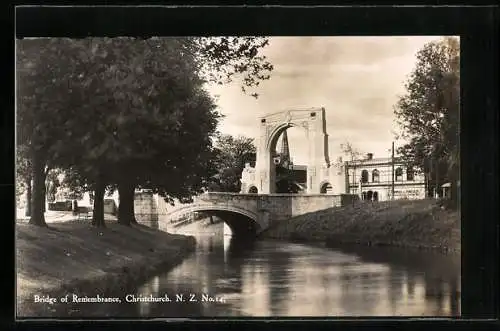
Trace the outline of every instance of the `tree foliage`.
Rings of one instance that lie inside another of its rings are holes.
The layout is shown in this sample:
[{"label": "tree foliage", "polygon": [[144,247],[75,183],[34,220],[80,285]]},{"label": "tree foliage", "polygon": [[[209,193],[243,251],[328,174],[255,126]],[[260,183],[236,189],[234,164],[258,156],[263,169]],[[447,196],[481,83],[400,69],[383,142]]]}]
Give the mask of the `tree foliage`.
[{"label": "tree foliage", "polygon": [[[203,77],[208,81],[215,82],[220,85],[232,82],[235,77],[241,78],[241,89],[245,94],[250,89],[257,87],[261,81],[269,79],[274,66],[266,60],[266,56],[259,54],[260,50],[267,46],[269,42],[268,38],[258,37],[208,37],[194,39],[199,55],[199,60],[201,64]],[[250,95],[257,98],[259,94],[255,92]]]},{"label": "tree foliage", "polygon": [[231,192],[239,192],[241,184],[240,180],[242,172],[246,163],[253,163],[256,159],[256,149],[253,138],[241,136],[234,137],[230,135],[220,135],[216,141],[215,160],[215,166],[216,174],[212,177],[212,181],[209,186],[209,189],[214,191]]},{"label": "tree foliage", "polygon": [[346,142],[340,144],[340,149],[343,155],[344,155],[350,160],[348,161],[353,161],[359,159],[362,155],[361,151],[357,148],[353,146],[353,144],[348,141],[344,141]]},{"label": "tree foliage", "polygon": [[75,126],[76,114],[82,101],[77,93],[68,88],[68,82],[73,74],[73,58],[66,48],[72,44],[67,39],[29,39],[16,42],[17,52],[16,64],[17,70],[17,91],[16,95],[17,101],[17,147],[29,161],[33,182],[32,209],[30,223],[38,225],[45,225],[43,210],[45,205],[45,178],[49,169],[59,160],[62,152],[71,149],[71,128]]},{"label": "tree foliage", "polygon": [[406,163],[426,173],[431,180],[431,185],[438,188],[445,182],[451,182],[454,186],[459,178],[459,116],[460,94],[460,54],[459,39],[452,37],[447,37],[441,40],[428,43],[418,52],[416,66],[406,85],[406,94],[401,97],[395,108],[395,114],[401,127],[402,137],[409,142],[397,151]]},{"label": "tree foliage", "polygon": [[31,181],[31,169],[30,160],[28,157],[26,149],[23,145],[16,149],[16,194],[17,196],[21,195],[25,192],[28,181]]},{"label": "tree foliage", "polygon": [[[31,162],[34,191],[32,224],[45,225],[41,209],[47,172],[50,168],[61,167],[70,171],[69,180],[96,191],[96,203],[104,194],[105,188],[115,188],[133,199],[133,190],[137,187],[150,187],[167,198],[186,199],[200,191],[215,168],[212,164],[214,150],[209,137],[214,134],[219,117],[213,100],[203,88],[206,82],[226,83],[238,76],[242,77],[242,90],[258,86],[260,80],[268,79],[272,67],[259,52],[268,42],[263,38],[157,38],[143,39],[121,38],[89,38],[76,40],[52,38],[17,40],[18,110],[17,118],[18,142]],[[129,208],[127,218],[133,217],[133,201],[128,200]]]}]

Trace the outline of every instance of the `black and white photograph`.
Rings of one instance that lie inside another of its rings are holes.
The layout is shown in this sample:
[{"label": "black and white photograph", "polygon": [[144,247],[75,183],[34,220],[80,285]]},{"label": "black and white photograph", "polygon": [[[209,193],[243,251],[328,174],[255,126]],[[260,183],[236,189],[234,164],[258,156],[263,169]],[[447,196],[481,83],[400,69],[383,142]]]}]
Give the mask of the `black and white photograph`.
[{"label": "black and white photograph", "polygon": [[16,318],[92,318],[331,317],[457,317],[461,315],[460,129],[460,37],[451,35],[337,36],[227,36],[195,37],[41,37],[15,39],[16,157]]}]

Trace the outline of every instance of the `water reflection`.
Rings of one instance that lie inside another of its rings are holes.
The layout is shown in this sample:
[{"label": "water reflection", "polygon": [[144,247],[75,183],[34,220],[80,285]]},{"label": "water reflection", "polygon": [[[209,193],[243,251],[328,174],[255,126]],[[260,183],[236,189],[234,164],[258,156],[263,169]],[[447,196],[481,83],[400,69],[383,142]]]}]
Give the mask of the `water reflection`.
[{"label": "water reflection", "polygon": [[[147,282],[126,292],[158,297],[167,294],[172,298],[179,294],[195,294],[198,302],[144,303],[129,303],[117,305],[86,305],[78,308],[79,316],[155,317],[232,316],[454,316],[459,315],[460,305],[460,265],[451,257],[419,253],[411,253],[394,249],[364,248],[356,247],[328,249],[303,245],[269,241],[256,242],[219,234],[198,236],[196,252],[172,271],[152,278]],[[202,294],[222,298],[226,302],[208,302],[200,300]]]}]

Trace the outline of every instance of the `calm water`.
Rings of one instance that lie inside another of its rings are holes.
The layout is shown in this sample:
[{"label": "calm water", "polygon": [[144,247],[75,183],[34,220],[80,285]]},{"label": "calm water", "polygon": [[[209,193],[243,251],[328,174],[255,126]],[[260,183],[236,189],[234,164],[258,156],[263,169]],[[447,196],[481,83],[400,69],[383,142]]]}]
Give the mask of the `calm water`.
[{"label": "calm water", "polygon": [[[202,235],[197,238],[198,244],[196,252],[170,272],[158,275],[126,292],[137,297],[163,297],[167,295],[172,302],[148,302],[126,303],[124,293],[120,294],[123,303],[107,304],[86,303],[57,309],[58,316],[115,317],[183,317],[206,316],[458,316],[460,309],[460,259],[456,257],[394,249],[359,247],[328,249],[299,244],[293,244],[274,241],[245,242],[221,235]],[[219,302],[203,301],[203,296],[218,298]],[[183,294],[184,302],[176,301],[176,295]]]}]

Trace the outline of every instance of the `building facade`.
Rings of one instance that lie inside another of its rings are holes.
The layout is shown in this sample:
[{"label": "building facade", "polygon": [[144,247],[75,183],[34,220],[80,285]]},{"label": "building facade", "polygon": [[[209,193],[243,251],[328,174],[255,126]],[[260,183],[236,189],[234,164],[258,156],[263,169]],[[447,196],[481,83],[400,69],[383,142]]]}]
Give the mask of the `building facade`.
[{"label": "building facade", "polygon": [[373,158],[373,154],[368,154],[366,158],[361,160],[356,160],[344,163],[346,193],[359,195],[363,200],[384,201],[393,199],[393,190],[394,192],[394,199],[424,199],[426,196],[426,185],[425,176],[404,165],[400,160],[394,157],[394,168],[392,165],[392,157],[380,158]]}]

